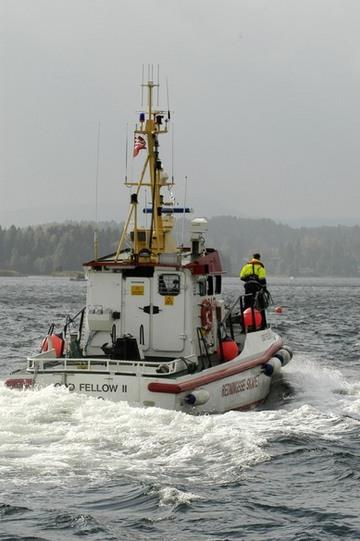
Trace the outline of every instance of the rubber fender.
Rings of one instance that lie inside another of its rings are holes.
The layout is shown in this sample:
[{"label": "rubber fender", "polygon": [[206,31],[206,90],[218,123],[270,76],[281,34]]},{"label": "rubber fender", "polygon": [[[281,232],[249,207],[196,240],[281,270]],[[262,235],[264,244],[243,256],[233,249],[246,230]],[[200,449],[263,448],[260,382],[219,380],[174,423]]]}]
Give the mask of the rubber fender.
[{"label": "rubber fender", "polygon": [[6,380],[5,379],[4,385],[12,389],[25,389],[33,386],[34,382],[33,378],[20,377],[18,378],[10,378]]},{"label": "rubber fender", "polygon": [[283,348],[282,349],[286,350],[289,354],[290,355],[290,359],[288,360],[291,360],[293,356],[293,352],[291,348],[289,346],[285,345],[281,347]]},{"label": "rubber fender", "polygon": [[274,353],[274,357],[280,360],[282,366],[285,366],[291,360],[292,356],[292,355],[287,349],[283,348],[282,347],[275,355]]},{"label": "rubber fender", "polygon": [[267,363],[264,366],[263,364],[262,370],[265,375],[269,377],[271,377],[273,373],[273,366],[271,364]]},{"label": "rubber fender", "polygon": [[280,372],[282,365],[280,359],[276,357],[272,357],[263,367],[263,371],[265,375],[269,376],[269,377]]},{"label": "rubber fender", "polygon": [[186,396],[184,400],[187,404],[195,406],[203,405],[204,404],[208,401],[210,396],[208,392],[209,391],[203,390],[205,389],[200,389],[192,392]]},{"label": "rubber fender", "polygon": [[42,341],[41,348],[40,352],[47,352],[53,350],[51,349],[55,350],[56,357],[58,358],[62,356],[64,348],[65,343],[62,337],[56,334],[53,334],[49,335]]}]

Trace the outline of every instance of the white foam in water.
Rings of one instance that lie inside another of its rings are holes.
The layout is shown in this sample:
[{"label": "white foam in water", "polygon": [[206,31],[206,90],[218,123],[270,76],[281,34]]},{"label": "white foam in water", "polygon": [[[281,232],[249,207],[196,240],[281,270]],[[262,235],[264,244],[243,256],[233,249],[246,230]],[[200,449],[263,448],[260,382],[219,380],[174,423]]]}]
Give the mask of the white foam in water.
[{"label": "white foam in water", "polygon": [[328,411],[335,407],[340,403],[344,396],[348,395],[351,401],[351,395],[360,397],[360,382],[345,377],[339,369],[336,369],[332,366],[324,366],[324,362],[304,355],[296,355],[292,361],[286,368],[285,374],[287,380],[294,389],[298,399],[302,399],[304,402],[315,405],[324,410]]},{"label": "white foam in water", "polygon": [[[360,415],[360,383],[346,380],[340,371],[322,365],[314,359],[297,356],[285,369],[285,378],[295,390],[294,398],[284,407],[278,409],[196,417],[181,413],[153,408],[135,408],[127,404],[104,401],[69,392],[65,389],[49,387],[38,391],[16,391],[0,386],[0,489],[14,485],[35,483],[45,485],[60,485],[78,481],[94,482],[126,477],[158,487],[160,500],[165,505],[176,505],[196,497],[202,485],[233,483],[243,479],[255,464],[270,460],[269,441],[283,435],[313,435],[326,439],[337,439]],[[185,480],[189,485],[189,491],[184,493],[168,487],[183,485]]]},{"label": "white foam in water", "polygon": [[[285,369],[285,377],[295,392],[295,398],[294,403],[290,405],[293,409],[287,421],[288,427],[294,433],[317,434],[326,439],[341,438],[344,431],[354,428],[354,421],[360,420],[360,381],[344,376],[340,370],[328,365],[324,365],[324,360],[302,355],[296,355],[293,360]],[[295,421],[294,427],[291,422]]]},{"label": "white foam in water", "polygon": [[163,487],[158,490],[158,495],[160,499],[160,505],[169,505],[173,506],[182,505],[187,505],[194,501],[201,500],[201,496],[196,494],[183,492],[173,487]]},{"label": "white foam in water", "polygon": [[128,476],[142,482],[172,486],[177,479],[200,483],[223,483],[232,482],[240,477],[245,469],[257,462],[269,459],[263,448],[264,439],[239,415],[230,414],[214,416],[196,417],[181,413],[153,408],[134,408],[125,403],[106,402],[70,393],[66,390],[50,387],[37,391],[11,391],[1,385],[0,390],[0,406],[2,413],[0,424],[0,470],[3,474],[1,478],[25,484],[36,477],[39,483],[69,483],[70,478],[92,480]]}]

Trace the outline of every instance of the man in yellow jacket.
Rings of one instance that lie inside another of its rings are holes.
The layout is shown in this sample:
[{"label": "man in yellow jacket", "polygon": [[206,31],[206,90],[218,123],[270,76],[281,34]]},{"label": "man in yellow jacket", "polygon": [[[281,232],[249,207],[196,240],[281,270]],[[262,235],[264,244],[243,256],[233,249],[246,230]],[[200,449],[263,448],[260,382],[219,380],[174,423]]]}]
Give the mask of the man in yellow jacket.
[{"label": "man in yellow jacket", "polygon": [[242,268],[240,272],[240,279],[245,282],[244,286],[245,290],[245,308],[253,306],[255,300],[255,296],[258,291],[266,289],[266,270],[262,262],[260,261],[261,257],[259,253],[254,253],[252,259],[245,264]]}]

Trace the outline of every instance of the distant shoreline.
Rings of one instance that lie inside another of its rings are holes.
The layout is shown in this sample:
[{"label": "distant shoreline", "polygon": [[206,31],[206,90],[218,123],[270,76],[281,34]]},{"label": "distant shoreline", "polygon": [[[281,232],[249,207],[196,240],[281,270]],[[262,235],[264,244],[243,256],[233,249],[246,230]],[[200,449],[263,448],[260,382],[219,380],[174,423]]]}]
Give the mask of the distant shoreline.
[{"label": "distant shoreline", "polygon": [[[79,271],[67,271],[39,274],[23,274],[14,270],[0,270],[0,277],[13,278],[34,277],[65,278],[69,279],[72,281],[86,281],[85,274]],[[341,280],[360,279],[360,275],[350,275],[346,276],[342,275],[328,275],[324,276],[314,275],[300,275],[292,276],[274,274],[268,277],[268,284],[271,284],[272,280],[282,280],[293,281],[294,283],[306,280],[313,280],[324,281],[334,279]],[[230,280],[238,280],[240,285],[243,284],[238,275],[224,275],[223,278]]]}]

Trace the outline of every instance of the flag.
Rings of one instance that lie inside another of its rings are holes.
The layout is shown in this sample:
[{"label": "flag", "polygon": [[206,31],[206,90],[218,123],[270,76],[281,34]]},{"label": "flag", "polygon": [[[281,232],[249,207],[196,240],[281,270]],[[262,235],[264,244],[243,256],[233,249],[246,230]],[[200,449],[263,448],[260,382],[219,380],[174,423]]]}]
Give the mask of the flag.
[{"label": "flag", "polygon": [[144,138],[140,136],[135,136],[133,153],[133,157],[136,157],[141,149],[146,149],[146,142]]}]

